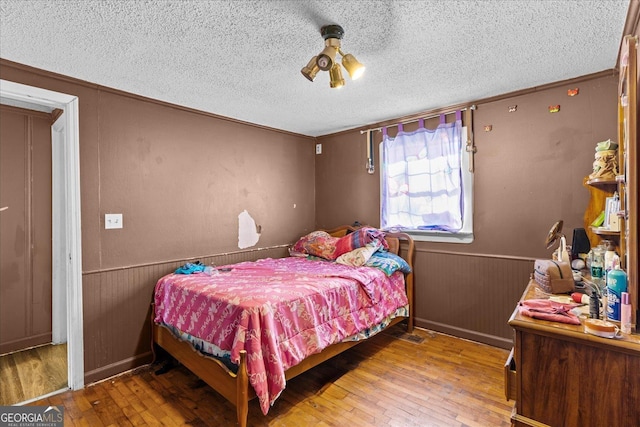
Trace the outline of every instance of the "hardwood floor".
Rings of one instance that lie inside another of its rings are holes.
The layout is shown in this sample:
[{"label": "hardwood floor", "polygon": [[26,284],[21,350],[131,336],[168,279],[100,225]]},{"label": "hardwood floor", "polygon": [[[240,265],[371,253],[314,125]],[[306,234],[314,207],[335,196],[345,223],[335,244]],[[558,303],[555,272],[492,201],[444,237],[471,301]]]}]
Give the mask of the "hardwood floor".
[{"label": "hardwood floor", "polygon": [[0,356],[0,405],[10,405],[26,401],[67,387],[68,382],[67,375],[67,344],[49,345],[36,347]]},{"label": "hardwood floor", "polygon": [[[412,336],[417,342],[396,337],[403,331],[397,329],[387,333],[382,333],[290,381],[267,415],[263,415],[256,400],[250,402],[248,424],[252,426],[364,426],[509,426],[512,403],[504,397],[503,367],[508,351],[417,328]],[[154,372],[160,365],[152,365],[88,386],[83,390],[58,394],[37,402],[32,405],[64,405],[65,426],[116,426],[149,425],[234,426],[236,418],[234,407],[181,365],[159,376]]]}]

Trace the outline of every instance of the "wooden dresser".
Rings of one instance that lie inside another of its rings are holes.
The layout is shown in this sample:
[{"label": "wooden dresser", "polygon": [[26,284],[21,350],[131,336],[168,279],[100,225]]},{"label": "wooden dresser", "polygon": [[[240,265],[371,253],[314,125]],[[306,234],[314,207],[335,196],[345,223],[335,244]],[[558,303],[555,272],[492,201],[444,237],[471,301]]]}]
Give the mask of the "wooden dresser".
[{"label": "wooden dresser", "polygon": [[[567,427],[574,426],[587,427],[616,426],[640,426],[640,334],[625,335],[620,339],[607,339],[585,333],[582,325],[578,326],[540,320],[520,315],[517,306],[508,323],[515,330],[514,349],[505,366],[505,392],[508,399],[516,400],[512,416],[512,426],[550,426]],[[536,284],[531,280],[524,293],[522,299],[536,298]]]}]

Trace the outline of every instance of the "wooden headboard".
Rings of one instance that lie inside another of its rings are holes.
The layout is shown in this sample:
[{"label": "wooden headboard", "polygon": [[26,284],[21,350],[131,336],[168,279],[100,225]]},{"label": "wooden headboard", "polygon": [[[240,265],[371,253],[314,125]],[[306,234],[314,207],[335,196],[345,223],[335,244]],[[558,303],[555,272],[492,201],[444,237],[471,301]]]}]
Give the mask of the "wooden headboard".
[{"label": "wooden headboard", "polygon": [[[413,239],[407,233],[385,232],[385,238],[389,246],[389,251],[397,255],[400,255],[400,242],[403,241],[407,242],[408,246],[407,251],[408,252],[407,261],[413,269],[414,244]],[[349,233],[357,230],[357,227],[347,225],[343,225],[330,230],[325,231],[334,237],[343,237]]]}]

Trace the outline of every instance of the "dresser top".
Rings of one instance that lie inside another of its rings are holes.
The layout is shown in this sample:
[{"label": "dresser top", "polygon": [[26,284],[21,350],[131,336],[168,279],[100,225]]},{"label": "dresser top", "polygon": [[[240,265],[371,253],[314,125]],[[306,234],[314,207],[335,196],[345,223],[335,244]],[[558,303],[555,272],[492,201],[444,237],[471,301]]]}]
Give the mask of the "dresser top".
[{"label": "dresser top", "polygon": [[[620,351],[636,353],[640,354],[640,334],[621,334],[621,338],[605,338],[586,333],[584,327],[584,322],[589,316],[579,316],[581,322],[580,326],[557,322],[535,319],[521,314],[517,305],[514,311],[508,322],[513,328],[525,330],[542,335],[546,335],[560,337],[567,340],[584,342],[585,345],[602,346],[613,348],[619,348]],[[539,298],[548,298],[548,294],[545,294],[535,281],[531,280],[526,288],[520,301]]]}]

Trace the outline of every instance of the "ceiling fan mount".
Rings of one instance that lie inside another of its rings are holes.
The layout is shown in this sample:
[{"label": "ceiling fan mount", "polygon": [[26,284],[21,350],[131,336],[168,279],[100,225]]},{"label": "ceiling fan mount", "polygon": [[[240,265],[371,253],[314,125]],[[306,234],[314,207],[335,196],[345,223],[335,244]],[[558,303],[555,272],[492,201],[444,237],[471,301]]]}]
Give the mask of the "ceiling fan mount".
[{"label": "ceiling fan mount", "polygon": [[327,25],[322,27],[320,32],[324,40],[331,38],[339,39],[341,40],[344,35],[344,29],[339,25],[333,24],[331,25]]}]

